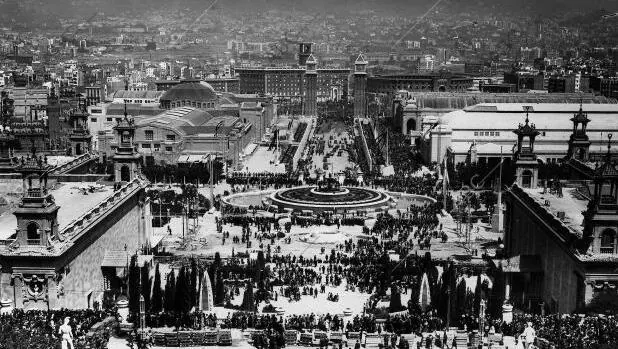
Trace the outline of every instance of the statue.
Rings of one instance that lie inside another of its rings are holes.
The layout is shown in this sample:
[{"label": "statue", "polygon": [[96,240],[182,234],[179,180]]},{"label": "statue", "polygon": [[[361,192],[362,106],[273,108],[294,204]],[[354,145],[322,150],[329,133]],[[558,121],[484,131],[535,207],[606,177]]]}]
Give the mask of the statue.
[{"label": "statue", "polygon": [[74,349],[73,340],[72,328],[69,324],[70,319],[69,317],[65,317],[63,325],[61,325],[59,329],[59,333],[61,336],[61,348],[64,349]]}]

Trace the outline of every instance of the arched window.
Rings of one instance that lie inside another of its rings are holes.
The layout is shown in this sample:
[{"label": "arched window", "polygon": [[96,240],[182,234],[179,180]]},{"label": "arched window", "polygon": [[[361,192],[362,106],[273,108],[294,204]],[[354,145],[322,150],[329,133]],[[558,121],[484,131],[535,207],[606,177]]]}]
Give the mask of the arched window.
[{"label": "arched window", "polygon": [[529,170],[525,170],[522,174],[522,186],[525,188],[530,188],[532,183],[533,177],[533,175],[531,171]]},{"label": "arched window", "polygon": [[412,131],[416,131],[416,120],[414,119],[410,119],[407,121],[406,128],[407,133],[409,133]]},{"label": "arched window", "polygon": [[129,166],[125,165],[124,164],[121,168],[120,175],[120,180],[123,181],[127,182],[130,181],[130,170]]},{"label": "arched window", "polygon": [[32,222],[28,224],[27,229],[27,243],[30,244],[40,244],[40,230],[38,224],[34,222]]},{"label": "arched window", "polygon": [[616,234],[614,230],[610,229],[605,229],[601,234],[601,240],[600,253],[605,254],[613,254],[615,251],[615,242]]}]

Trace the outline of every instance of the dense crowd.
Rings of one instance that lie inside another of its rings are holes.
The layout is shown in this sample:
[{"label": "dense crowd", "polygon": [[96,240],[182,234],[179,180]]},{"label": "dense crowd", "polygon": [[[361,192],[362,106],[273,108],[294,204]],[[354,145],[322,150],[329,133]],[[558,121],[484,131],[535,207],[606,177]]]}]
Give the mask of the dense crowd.
[{"label": "dense crowd", "polygon": [[60,342],[59,329],[66,317],[71,318],[69,323],[73,332],[73,343],[76,349],[88,348],[95,349],[101,349],[106,348],[110,333],[104,330],[95,335],[87,336],[93,325],[103,320],[111,314],[102,311],[88,310],[71,310],[43,311],[33,310],[29,311],[15,310],[9,314],[0,315],[0,349],[14,349],[18,348],[29,349],[43,349],[56,348]]},{"label": "dense crowd", "polygon": [[576,314],[570,315],[527,315],[523,314],[514,316],[513,322],[507,326],[502,326],[503,333],[507,335],[520,336],[524,330],[527,322],[531,322],[535,330],[538,337],[543,338],[547,340],[558,348],[565,349],[572,349],[587,348],[594,349],[607,348],[618,348],[618,320],[613,316],[581,316]]},{"label": "dense crowd", "polygon": [[241,312],[237,312],[223,319],[222,328],[238,328],[243,329],[252,328],[260,330],[266,330],[281,327],[287,330],[297,330],[301,332],[317,330],[322,331],[331,331],[348,333],[353,332],[378,333],[386,332],[400,334],[431,332],[444,329],[444,321],[431,314],[409,314],[388,316],[380,323],[374,315],[357,315],[347,321],[338,315],[324,314],[325,315],[310,314],[283,316],[270,315]]}]

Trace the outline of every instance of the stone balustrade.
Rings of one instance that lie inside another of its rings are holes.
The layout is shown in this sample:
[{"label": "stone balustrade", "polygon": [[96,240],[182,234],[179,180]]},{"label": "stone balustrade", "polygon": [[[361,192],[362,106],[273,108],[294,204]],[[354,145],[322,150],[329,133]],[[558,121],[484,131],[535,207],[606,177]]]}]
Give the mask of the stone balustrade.
[{"label": "stone balustrade", "polygon": [[66,163],[55,168],[51,173],[54,174],[60,174],[65,173],[95,158],[95,155],[91,153],[85,153]]},{"label": "stone balustrade", "polygon": [[97,220],[100,217],[104,215],[110,210],[114,208],[116,204],[123,199],[129,194],[142,187],[144,183],[140,178],[137,178],[130,182],[129,182],[118,190],[114,192],[114,194],[100,203],[95,207],[76,219],[60,232],[60,234],[70,239],[71,237],[76,236],[90,223]]}]

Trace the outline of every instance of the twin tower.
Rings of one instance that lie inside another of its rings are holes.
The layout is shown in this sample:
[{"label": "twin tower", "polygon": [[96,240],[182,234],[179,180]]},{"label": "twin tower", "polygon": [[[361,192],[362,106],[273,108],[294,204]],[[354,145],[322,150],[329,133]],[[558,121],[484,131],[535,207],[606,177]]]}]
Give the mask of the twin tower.
[{"label": "twin tower", "polygon": [[[303,107],[303,114],[309,116],[317,116],[318,80],[318,75],[317,66],[318,62],[312,53],[312,43],[299,43],[299,66],[306,66],[305,75],[305,91]],[[367,106],[366,94],[367,80],[367,67],[368,63],[361,53],[354,62],[354,75],[353,79],[354,99],[354,117],[362,117],[366,116]]]}]

